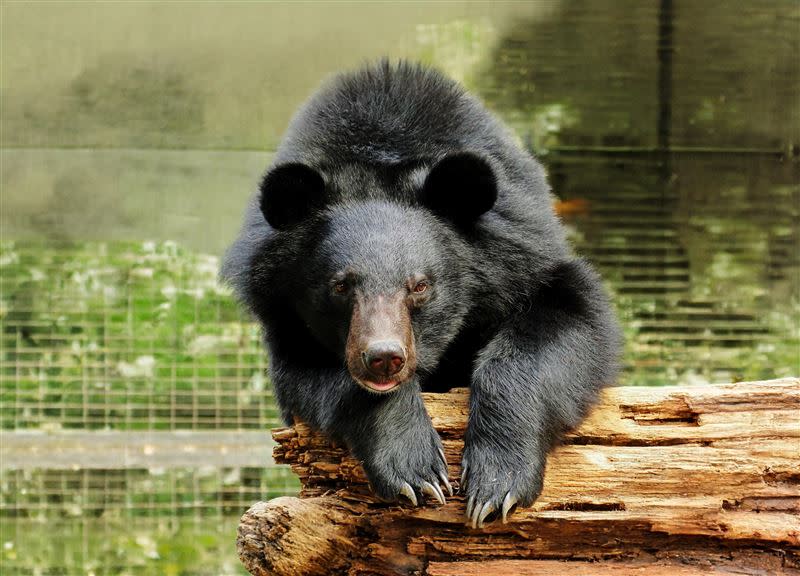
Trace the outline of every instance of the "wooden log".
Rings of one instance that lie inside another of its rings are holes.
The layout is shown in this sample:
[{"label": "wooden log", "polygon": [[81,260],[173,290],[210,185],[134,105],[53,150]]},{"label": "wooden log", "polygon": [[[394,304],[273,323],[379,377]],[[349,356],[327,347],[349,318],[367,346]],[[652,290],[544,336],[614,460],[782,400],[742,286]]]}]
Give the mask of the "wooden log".
[{"label": "wooden log", "polygon": [[[692,573],[800,574],[800,378],[692,387],[608,388],[596,410],[550,456],[542,495],[532,508],[517,510],[506,525],[495,521],[479,531],[464,525],[464,499],[456,494],[443,506],[430,502],[417,509],[406,503],[384,504],[371,495],[362,467],[342,449],[302,423],[273,431],[275,461],[289,463],[302,482],[301,498],[282,498],[254,505],[243,517],[238,540],[239,555],[251,574],[417,574],[445,576],[459,574],[610,574],[667,574],[675,576]],[[459,477],[469,391],[457,388],[447,394],[426,394],[425,403],[444,444],[452,482]]]}]

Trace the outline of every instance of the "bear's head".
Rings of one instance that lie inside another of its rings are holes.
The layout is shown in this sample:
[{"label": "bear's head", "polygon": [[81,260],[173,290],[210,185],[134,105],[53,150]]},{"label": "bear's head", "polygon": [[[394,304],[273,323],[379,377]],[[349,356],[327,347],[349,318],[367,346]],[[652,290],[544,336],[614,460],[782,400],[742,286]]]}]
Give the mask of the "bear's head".
[{"label": "bear's head", "polygon": [[[402,186],[385,178],[335,180],[330,175],[300,163],[280,164],[268,172],[261,183],[260,210],[277,238],[291,238],[292,250],[282,250],[279,263],[273,264],[275,281],[287,289],[283,298],[316,342],[346,365],[355,382],[374,392],[388,392],[420,372],[433,372],[448,345],[455,339],[471,306],[477,263],[469,239],[481,216],[493,207],[498,194],[496,180],[489,162],[471,152],[448,155],[430,167],[411,170]],[[342,190],[346,187],[375,187],[367,190]]]}]

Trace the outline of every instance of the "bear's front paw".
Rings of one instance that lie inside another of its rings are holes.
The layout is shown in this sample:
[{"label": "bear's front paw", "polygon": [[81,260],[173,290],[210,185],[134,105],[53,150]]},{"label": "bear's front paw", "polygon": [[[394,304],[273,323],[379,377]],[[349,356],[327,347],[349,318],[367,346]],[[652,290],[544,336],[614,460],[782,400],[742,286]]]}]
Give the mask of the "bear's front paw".
[{"label": "bear's front paw", "polygon": [[442,485],[452,497],[453,490],[448,479],[447,465],[440,439],[432,427],[429,431],[423,430],[400,437],[385,438],[369,447],[369,454],[363,460],[363,465],[373,490],[381,498],[388,501],[397,500],[399,496],[405,496],[414,506],[418,505],[422,496],[433,499],[441,504],[446,504]]},{"label": "bear's front paw", "polygon": [[506,524],[509,512],[518,505],[530,506],[541,493],[544,469],[544,455],[530,454],[521,454],[510,449],[495,447],[480,447],[468,444],[462,459],[462,473],[459,491],[467,496],[466,514],[468,523],[474,528],[482,528],[486,519],[494,519],[499,513]]}]

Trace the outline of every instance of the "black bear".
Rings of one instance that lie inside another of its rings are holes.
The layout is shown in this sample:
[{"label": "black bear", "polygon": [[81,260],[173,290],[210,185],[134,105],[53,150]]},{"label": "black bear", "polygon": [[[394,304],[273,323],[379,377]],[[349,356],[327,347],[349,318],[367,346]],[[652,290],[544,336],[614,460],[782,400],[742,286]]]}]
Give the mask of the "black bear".
[{"label": "black bear", "polygon": [[276,399],[287,422],[295,415],[346,444],[363,465],[374,491],[386,500],[404,495],[416,505],[423,495],[444,503],[443,487],[452,495],[442,446],[423,404],[420,392],[470,384],[471,393],[460,488],[467,497],[466,515],[475,528],[498,515],[505,521],[513,505],[531,505],[540,493],[547,453],[568,429],[578,424],[604,385],[615,379],[621,336],[598,275],[582,260],[571,255],[541,165],[517,145],[511,134],[478,100],[438,72],[416,64],[383,62],[338,76],[317,92],[295,115],[274,160],[247,209],[243,229],[226,256],[221,273],[262,325]]}]

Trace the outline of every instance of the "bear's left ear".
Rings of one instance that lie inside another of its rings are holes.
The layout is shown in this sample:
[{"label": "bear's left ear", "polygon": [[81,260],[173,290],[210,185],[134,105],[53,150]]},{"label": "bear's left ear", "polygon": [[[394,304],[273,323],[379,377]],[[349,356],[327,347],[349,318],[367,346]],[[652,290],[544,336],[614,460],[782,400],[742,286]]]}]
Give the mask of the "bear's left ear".
[{"label": "bear's left ear", "polygon": [[262,213],[269,224],[277,230],[284,230],[304,220],[312,214],[323,207],[325,203],[325,183],[320,173],[305,164],[297,163],[289,163],[275,167],[265,175],[260,185],[260,206]]},{"label": "bear's left ear", "polygon": [[487,161],[474,153],[461,152],[446,156],[433,167],[427,176],[419,198],[421,203],[429,208],[435,213],[459,225],[470,225],[483,214],[492,208],[497,198],[497,186],[495,174]]}]

